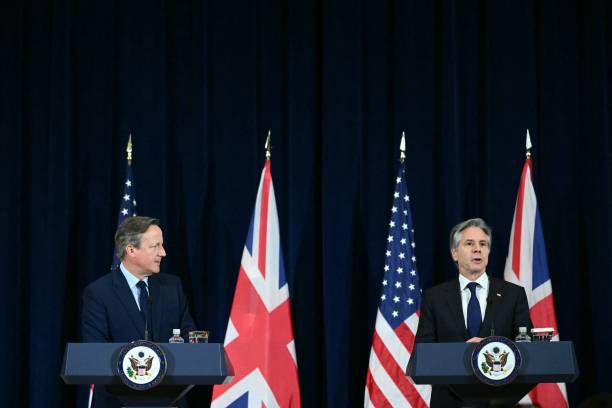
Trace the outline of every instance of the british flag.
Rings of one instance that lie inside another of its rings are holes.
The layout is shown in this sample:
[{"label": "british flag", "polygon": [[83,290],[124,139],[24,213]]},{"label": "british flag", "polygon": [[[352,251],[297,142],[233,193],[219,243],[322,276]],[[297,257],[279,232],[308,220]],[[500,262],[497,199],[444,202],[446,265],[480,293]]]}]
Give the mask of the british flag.
[{"label": "british flag", "polygon": [[269,160],[267,159],[262,173],[254,210],[246,240],[224,343],[226,352],[236,374],[231,383],[214,387],[211,408],[229,407],[236,408],[251,407],[255,408],[301,407],[296,355],[290,309],[289,292],[281,249],[278,218]]},{"label": "british flag", "polygon": [[[551,280],[549,274],[541,220],[537,205],[537,200],[532,181],[532,164],[531,159],[528,155],[523,167],[516,204],[504,274],[505,280],[523,286],[526,292],[530,309],[530,317],[535,327],[549,327],[554,329],[553,341],[559,341],[559,335],[555,313]],[[565,384],[543,383],[535,387],[521,402],[544,408],[551,407],[568,407]]]},{"label": "british flag", "polygon": [[381,296],[376,320],[366,381],[364,407],[428,407],[431,393],[431,385],[416,385],[404,374],[414,345],[414,339],[418,325],[421,294],[416,264],[414,233],[409,197],[406,183],[404,162],[402,162],[395,182],[396,186],[394,193],[390,219]]}]

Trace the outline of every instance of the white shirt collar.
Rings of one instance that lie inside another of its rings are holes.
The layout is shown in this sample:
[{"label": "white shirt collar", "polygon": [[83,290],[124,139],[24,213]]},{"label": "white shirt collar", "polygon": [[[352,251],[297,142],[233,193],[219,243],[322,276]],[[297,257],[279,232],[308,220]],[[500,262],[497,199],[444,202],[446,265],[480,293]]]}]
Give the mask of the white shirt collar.
[{"label": "white shirt collar", "polygon": [[[489,283],[489,279],[487,274],[486,272],[482,275],[475,281],[479,286],[488,291]],[[459,274],[459,278],[460,290],[463,291],[471,281],[465,277],[461,274]]]},{"label": "white shirt collar", "polygon": [[[135,276],[127,270],[127,269],[122,262],[120,265],[120,269],[124,276],[127,281],[128,285],[131,289],[135,288],[137,284],[140,280]],[[144,277],[143,281],[148,285],[148,277]]]}]

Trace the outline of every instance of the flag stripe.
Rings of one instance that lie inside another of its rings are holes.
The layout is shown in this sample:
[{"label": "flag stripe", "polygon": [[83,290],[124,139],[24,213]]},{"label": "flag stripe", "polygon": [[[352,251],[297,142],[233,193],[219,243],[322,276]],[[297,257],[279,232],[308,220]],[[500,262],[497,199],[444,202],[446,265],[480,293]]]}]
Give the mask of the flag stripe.
[{"label": "flag stripe", "polygon": [[385,396],[374,380],[370,369],[368,369],[367,377],[366,390],[366,396],[365,407],[376,407],[378,408],[383,407],[392,407],[391,403],[387,400]]},{"label": "flag stripe", "polygon": [[377,355],[382,368],[393,378],[395,383],[400,391],[412,407],[426,405],[412,383],[408,379],[405,373],[406,366],[399,366],[394,356],[386,347],[382,339],[375,332],[372,347]]},{"label": "flag stripe", "polygon": [[[405,323],[398,326],[394,331],[400,341],[404,345],[414,345],[415,335],[411,330],[406,323]],[[412,350],[406,350],[409,357]],[[412,349],[412,347],[409,348]],[[407,367],[407,361],[406,364]]]},{"label": "flag stripe", "polygon": [[530,311],[530,315],[533,323],[535,327],[551,327],[555,330],[553,335],[558,335],[558,330],[557,326],[556,317],[554,313],[554,299],[552,295],[550,295],[531,307]]},{"label": "flag stripe", "polygon": [[[382,316],[379,311],[377,320],[376,321],[375,335],[379,337],[385,343],[385,347],[392,351],[392,353],[398,365],[406,367],[408,363],[410,355],[405,343],[398,337],[396,333],[388,323]],[[400,325],[401,327],[406,325]]]},{"label": "flag stripe", "polygon": [[269,194],[270,188],[269,165],[269,161],[266,161],[264,172],[263,187],[261,203],[260,224],[259,235],[258,268],[263,276],[266,277],[266,252],[267,240],[268,214]]},{"label": "flag stripe", "polygon": [[547,383],[541,383],[533,390],[528,394],[534,405],[542,407],[560,407],[567,406],[566,398],[564,394],[565,384]]},{"label": "flag stripe", "polygon": [[[516,204],[514,222],[514,231],[522,231],[523,211],[524,192],[524,188],[519,188]],[[521,253],[520,249],[521,241],[521,235],[515,233],[514,235],[512,264],[512,268],[518,279],[520,279],[520,266],[521,258],[520,260]],[[525,166],[522,173],[521,178],[521,186],[524,186],[525,177],[526,175],[527,167]]]},{"label": "flag stripe", "polygon": [[370,355],[370,360],[369,371],[380,390],[387,400],[391,402],[394,407],[408,407],[410,406],[407,399],[402,391],[398,386],[397,382],[397,378],[391,378],[389,374],[378,358],[377,352],[374,348],[378,348],[380,342],[373,340],[373,351]]}]

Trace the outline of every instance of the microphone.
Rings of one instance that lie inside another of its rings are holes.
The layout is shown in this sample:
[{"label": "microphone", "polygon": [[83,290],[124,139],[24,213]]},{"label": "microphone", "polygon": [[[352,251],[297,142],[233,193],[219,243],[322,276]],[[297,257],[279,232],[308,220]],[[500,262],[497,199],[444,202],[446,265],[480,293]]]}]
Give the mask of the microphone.
[{"label": "microphone", "polygon": [[146,316],[145,317],[145,341],[149,341],[149,329],[148,325],[149,317],[151,316],[152,308],[152,296],[148,293],[147,300],[148,312]]},{"label": "microphone", "polygon": [[[497,299],[490,294],[489,295],[486,300],[487,302],[487,307],[493,305],[495,302],[496,300]],[[494,336],[495,335],[495,331],[494,316],[492,316],[491,319],[491,323],[490,336]]]}]

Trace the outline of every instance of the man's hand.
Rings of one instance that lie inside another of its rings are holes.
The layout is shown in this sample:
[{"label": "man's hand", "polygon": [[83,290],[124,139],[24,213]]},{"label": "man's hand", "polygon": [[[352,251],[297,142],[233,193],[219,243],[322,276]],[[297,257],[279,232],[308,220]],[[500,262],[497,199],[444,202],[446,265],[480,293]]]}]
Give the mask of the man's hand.
[{"label": "man's hand", "polygon": [[478,343],[482,341],[484,339],[480,337],[473,337],[469,339],[465,342],[470,343]]}]

